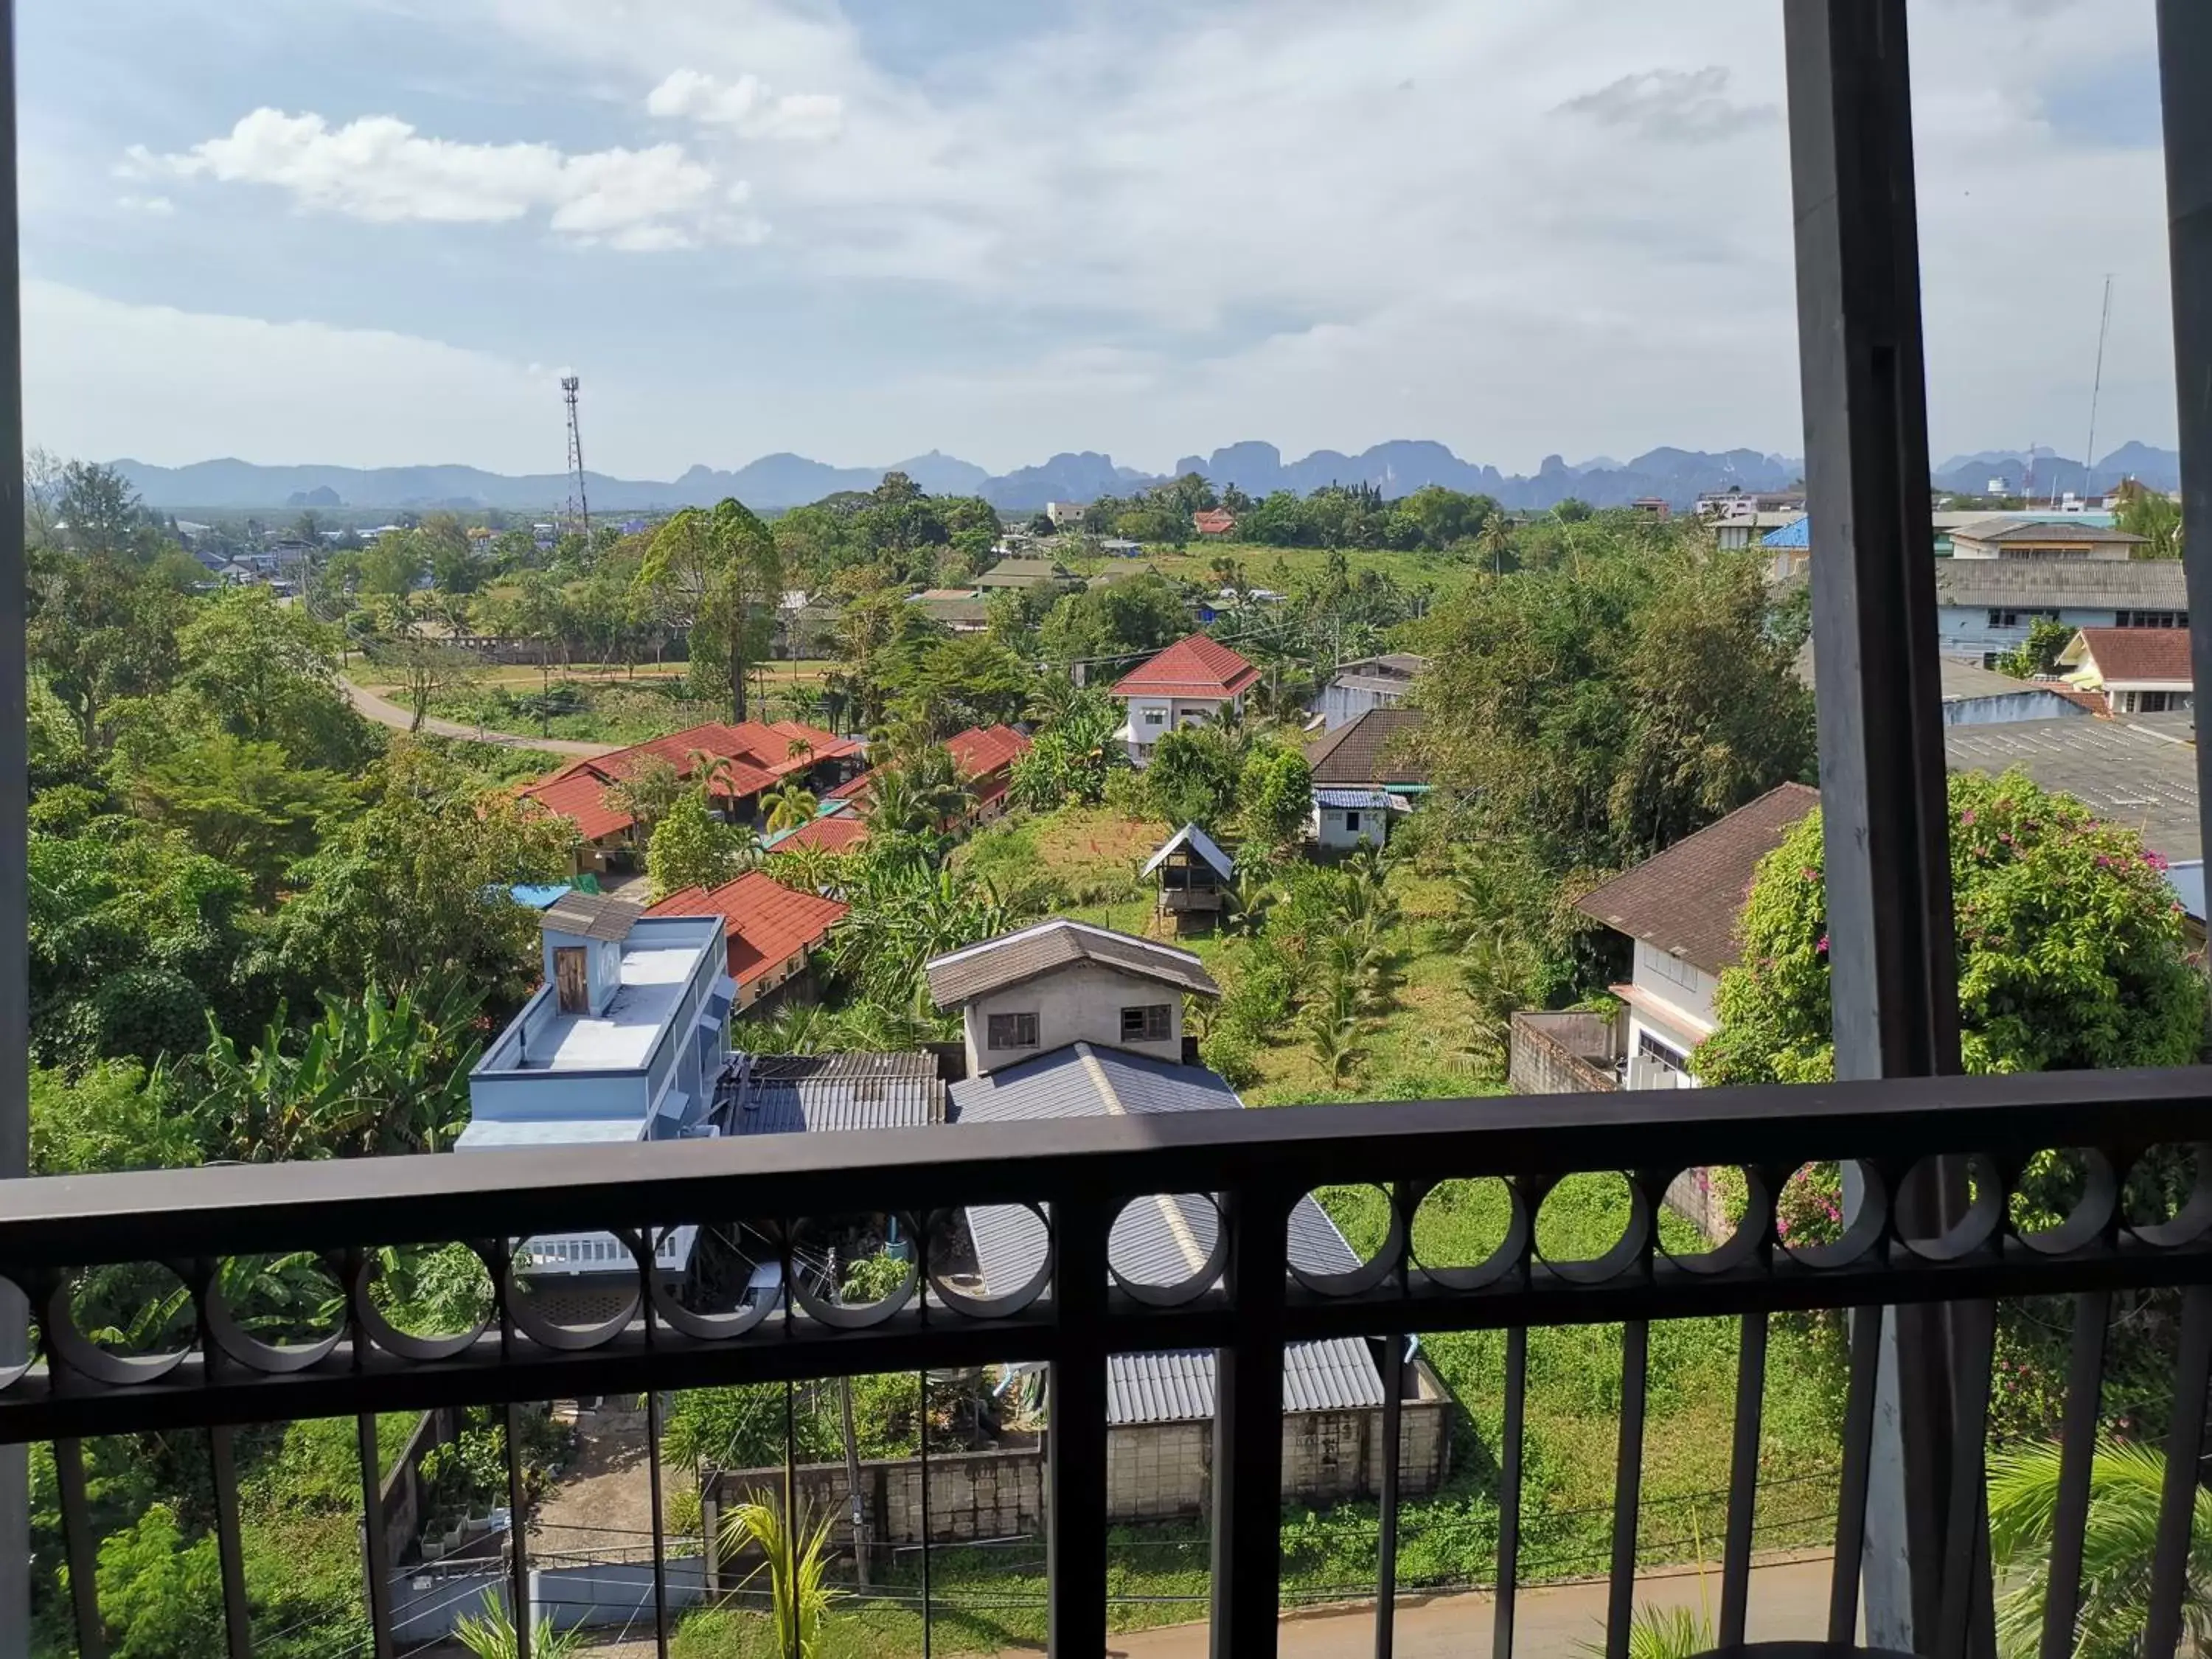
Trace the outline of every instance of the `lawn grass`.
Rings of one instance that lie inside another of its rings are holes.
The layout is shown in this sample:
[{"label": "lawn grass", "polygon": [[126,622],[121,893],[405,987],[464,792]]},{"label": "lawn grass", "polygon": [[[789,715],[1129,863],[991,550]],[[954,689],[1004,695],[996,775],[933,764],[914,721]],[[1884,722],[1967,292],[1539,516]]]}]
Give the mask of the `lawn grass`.
[{"label": "lawn grass", "polygon": [[[1287,548],[1239,543],[1194,543],[1179,551],[1168,548],[1149,549],[1140,559],[1124,560],[1104,556],[1068,558],[1061,561],[1071,572],[1087,577],[1110,571],[1152,569],[1176,580],[1218,587],[1212,562],[1225,556],[1240,563],[1247,585],[1284,592],[1296,583],[1318,581],[1327,571],[1332,550],[1316,548]],[[1404,586],[1432,586],[1440,597],[1468,585],[1488,568],[1479,560],[1465,561],[1443,554],[1414,550],[1350,549],[1341,550],[1348,570],[1353,576],[1370,569],[1387,575]]]}]

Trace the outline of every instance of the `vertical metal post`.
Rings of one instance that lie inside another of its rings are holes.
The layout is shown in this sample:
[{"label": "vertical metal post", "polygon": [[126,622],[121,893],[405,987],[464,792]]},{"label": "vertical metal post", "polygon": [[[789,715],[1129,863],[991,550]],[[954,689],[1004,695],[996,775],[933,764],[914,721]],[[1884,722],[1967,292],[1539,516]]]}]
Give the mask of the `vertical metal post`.
[{"label": "vertical metal post", "polygon": [[1637,1554],[1640,1520],[1641,1471],[1648,1394],[1649,1322],[1638,1319],[1622,1326],[1622,1377],[1613,1508],[1606,1645],[1607,1659],[1628,1659],[1632,1624]]},{"label": "vertical metal post", "polygon": [[[2212,109],[2203,94],[2212,81],[2212,11],[2197,0],[2158,0],[2157,15],[2166,185],[2182,495],[2185,579],[2192,616],[2212,618]],[[2195,684],[2212,686],[2212,629],[2199,624],[2191,636]],[[2212,785],[2212,754],[2198,745],[2199,791]]]},{"label": "vertical metal post", "polygon": [[234,1442],[234,1431],[229,1425],[219,1425],[208,1431],[220,1570],[224,1610],[228,1659],[251,1659],[250,1611],[244,1577],[239,1496]]},{"label": "vertical metal post", "polygon": [[[1787,0],[1784,21],[1812,572],[1828,929],[1837,1074],[1844,1079],[1954,1074],[1960,1069],[1936,628],[1905,0]],[[1875,1646],[1911,1650],[1937,1613],[1948,1408],[1942,1316],[1908,1310],[1888,1316],[1896,1333],[1899,1427],[1874,1449],[1886,1475],[1875,1488],[1899,1495],[1869,1517],[1868,1638]],[[1899,1194],[1900,1221],[1920,1231],[1933,1219],[1914,1212],[1942,1194]]]},{"label": "vertical metal post", "polygon": [[659,1390],[648,1389],[646,1395],[649,1492],[652,1512],[653,1585],[656,1652],[657,1659],[667,1659],[669,1638],[668,1604],[665,1565],[665,1514],[661,1463],[661,1412]]},{"label": "vertical metal post", "polygon": [[1288,1200],[1256,1185],[1221,1198],[1231,1242],[1228,1276],[1236,1316],[1233,1344],[1217,1351],[1211,1650],[1216,1659],[1272,1659],[1277,1650],[1279,1604],[1284,1362],[1283,1318],[1286,1284]]},{"label": "vertical metal post", "polygon": [[1493,1659],[1512,1659],[1516,1607],[1518,1537],[1521,1511],[1528,1334],[1524,1326],[1509,1328],[1504,1364],[1504,1407],[1501,1435],[1502,1454],[1498,1497],[1499,1519],[1497,1580],[1492,1650]]},{"label": "vertical metal post", "polygon": [[1382,1480],[1378,1510],[1378,1556],[1376,1659],[1393,1659],[1396,1585],[1397,1529],[1399,1525],[1403,1384],[1406,1336],[1395,1334],[1385,1337],[1382,1378],[1384,1398],[1381,1425]]},{"label": "vertical metal post", "polygon": [[1052,1205],[1053,1300],[1057,1349],[1048,1373],[1047,1540],[1049,1651],[1054,1659],[1093,1659],[1106,1648],[1108,1382],[1104,1328],[1108,1282],[1107,1243],[1115,1212],[1104,1203],[1062,1200]]},{"label": "vertical metal post", "polygon": [[520,1407],[511,1401],[505,1407],[503,1439],[509,1502],[508,1566],[516,1659],[531,1659],[535,1632],[535,1611],[531,1594],[526,1547],[526,1486],[520,1445]]},{"label": "vertical metal post", "polygon": [[392,1659],[390,1549],[384,1509],[377,1418],[372,1412],[356,1417],[356,1442],[363,1495],[364,1559],[373,1659]]},{"label": "vertical metal post", "polygon": [[1742,1645],[1747,1613],[1748,1577],[1753,1553],[1769,1326],[1768,1315],[1762,1311],[1744,1314],[1740,1322],[1739,1370],[1726,1525],[1718,1641],[1723,1648]]},{"label": "vertical metal post", "polygon": [[927,1371],[918,1372],[919,1507],[921,1537],[921,1587],[923,1659],[932,1659],[931,1556],[932,1537],[928,1449],[929,1425],[927,1403]]},{"label": "vertical metal post", "polygon": [[[0,1180],[28,1173],[27,925],[26,876],[28,792],[25,639],[26,601],[14,15],[12,0],[0,0],[0,234],[6,241],[0,260]],[[0,1447],[0,1659],[24,1659],[29,1651],[30,1592],[27,1447]],[[18,1287],[0,1287],[0,1365],[11,1366],[24,1358],[28,1344],[27,1307]]]},{"label": "vertical metal post", "polygon": [[105,1629],[98,1599],[96,1577],[97,1550],[93,1536],[82,1441],[71,1437],[53,1443],[58,1494],[64,1525],[64,1546],[79,1659],[106,1659]]}]

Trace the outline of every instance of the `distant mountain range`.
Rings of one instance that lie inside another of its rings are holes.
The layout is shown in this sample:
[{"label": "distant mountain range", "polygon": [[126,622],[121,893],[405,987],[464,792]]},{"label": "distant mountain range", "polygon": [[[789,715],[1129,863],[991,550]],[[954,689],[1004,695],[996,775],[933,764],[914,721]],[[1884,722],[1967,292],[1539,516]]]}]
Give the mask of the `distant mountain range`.
[{"label": "distant mountain range", "polygon": [[[1394,499],[1430,484],[1491,495],[1510,508],[1544,510],[1571,496],[1605,507],[1655,496],[1686,508],[1699,493],[1739,486],[1747,492],[1782,491],[1802,478],[1802,460],[1741,448],[1715,453],[1661,447],[1624,463],[1602,456],[1575,466],[1553,454],[1529,477],[1464,460],[1437,441],[1394,440],[1353,455],[1323,449],[1289,462],[1273,445],[1249,441],[1177,461],[1174,475],[1149,475],[1097,452],[1066,453],[1001,476],[936,450],[885,467],[840,467],[782,452],[728,471],[696,465],[671,482],[630,480],[587,472],[588,502],[595,511],[628,512],[710,503],[732,495],[762,510],[794,507],[840,491],[872,489],[887,471],[904,471],[931,495],[979,495],[1003,509],[1035,510],[1050,501],[1085,501],[1193,471],[1257,497],[1283,489],[1307,494],[1329,484],[1370,484]],[[569,480],[559,474],[509,476],[452,464],[366,470],[326,465],[265,466],[228,458],[168,469],[125,459],[113,463],[148,505],[160,510],[337,506],[376,509],[434,508],[548,512],[567,498]],[[1978,494],[1995,480],[2016,495],[2031,478],[2035,494],[2083,488],[2083,464],[2043,450],[1987,452],[1954,458],[1935,471],[1937,489]],[[2156,489],[2179,489],[2179,453],[2130,441],[2097,464],[2087,482],[2101,489],[2131,476]]]}]

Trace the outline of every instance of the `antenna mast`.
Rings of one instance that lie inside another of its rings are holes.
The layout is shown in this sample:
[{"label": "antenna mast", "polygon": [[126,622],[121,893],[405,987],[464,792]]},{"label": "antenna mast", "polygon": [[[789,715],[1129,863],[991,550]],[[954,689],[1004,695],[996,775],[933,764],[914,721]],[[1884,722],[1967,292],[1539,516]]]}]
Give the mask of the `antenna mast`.
[{"label": "antenna mast", "polygon": [[560,382],[566,406],[568,443],[568,466],[571,486],[565,514],[576,532],[588,540],[590,527],[578,410],[580,377],[570,374],[562,376]]},{"label": "antenna mast", "polygon": [[2105,278],[2102,313],[2089,417],[2088,438],[2085,447],[2082,498],[2085,504],[2091,492],[2094,463],[2094,447],[2101,386],[2101,374],[2110,324],[2113,277],[2109,272]]}]

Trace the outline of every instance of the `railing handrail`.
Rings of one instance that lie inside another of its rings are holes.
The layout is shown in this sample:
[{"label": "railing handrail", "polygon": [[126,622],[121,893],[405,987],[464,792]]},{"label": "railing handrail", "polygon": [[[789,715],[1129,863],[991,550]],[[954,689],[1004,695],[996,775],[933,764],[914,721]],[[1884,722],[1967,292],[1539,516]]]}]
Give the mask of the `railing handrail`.
[{"label": "railing handrail", "polygon": [[1926,1156],[1972,1153],[2013,1158],[2050,1148],[2121,1143],[2136,1150],[2206,1138],[2212,1067],[1425,1101],[920,1127],[580,1147],[513,1148],[464,1158],[436,1155],[42,1177],[0,1182],[0,1273],[161,1259],[671,1224],[712,1217],[882,1212],[1239,1188],[1293,1194],[1321,1185],[1498,1175],[1542,1177],[1594,1170],[1662,1170],[1733,1164],[1790,1170],[1805,1162],[1876,1157],[1900,1170]]}]

